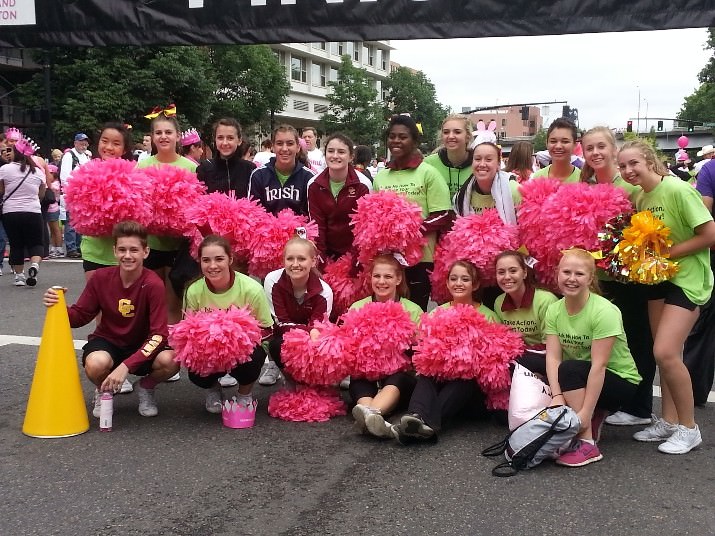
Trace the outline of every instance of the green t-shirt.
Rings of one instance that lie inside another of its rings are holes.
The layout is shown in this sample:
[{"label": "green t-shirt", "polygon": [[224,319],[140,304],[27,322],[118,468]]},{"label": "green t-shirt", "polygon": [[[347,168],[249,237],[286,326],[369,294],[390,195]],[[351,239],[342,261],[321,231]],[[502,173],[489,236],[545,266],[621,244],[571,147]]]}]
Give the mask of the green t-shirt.
[{"label": "green t-shirt", "polygon": [[[695,236],[694,228],[713,219],[711,215],[703,203],[701,195],[692,186],[676,177],[667,176],[650,192],[640,191],[636,196],[636,207],[638,211],[649,210],[671,230],[670,238],[674,244],[679,244]],[[682,288],[688,299],[698,305],[702,305],[708,301],[713,289],[713,275],[710,265],[709,249],[704,249],[677,259],[680,271],[671,279],[672,283]]]},{"label": "green t-shirt", "polygon": [[338,182],[332,181],[334,180],[329,180],[330,189],[333,196],[333,197],[337,199],[339,192],[343,189],[345,185],[345,181]]},{"label": "green t-shirt", "polygon": [[[486,306],[484,304],[480,303],[480,306],[474,308],[485,317],[489,321],[495,323],[499,323],[499,320],[494,312]],[[441,308],[448,308],[453,306],[452,302],[448,302],[437,307]],[[438,309],[433,309],[432,313]]]},{"label": "green t-shirt", "polygon": [[[495,201],[491,193],[481,194],[473,189],[470,198],[470,204],[475,214],[481,214],[483,210],[496,207]],[[515,208],[520,205],[522,199],[519,190],[517,181],[509,180],[509,186],[513,202]],[[475,186],[477,184],[475,180]]]},{"label": "green t-shirt", "polygon": [[189,286],[185,294],[184,309],[188,311],[219,309],[225,310],[232,306],[240,307],[247,306],[262,328],[273,326],[273,319],[270,312],[270,308],[263,288],[260,283],[238,272],[234,272],[236,278],[231,288],[222,293],[214,293],[208,287],[203,277]]},{"label": "green t-shirt", "polygon": [[[566,179],[561,182],[565,183],[576,183],[580,182],[581,170],[577,167],[573,165],[573,171]],[[549,178],[550,176],[551,165],[549,165],[537,171],[532,175],[532,179],[535,178]]]},{"label": "green t-shirt", "polygon": [[546,314],[545,335],[557,335],[561,346],[563,360],[577,360],[590,361],[592,341],[615,336],[615,341],[606,368],[613,373],[634,384],[640,383],[641,379],[629,349],[623,327],[620,310],[605,298],[595,294],[590,294],[587,303],[581,311],[574,315],[569,315],[563,298],[550,305]]},{"label": "green t-shirt", "polygon": [[465,183],[472,173],[471,165],[463,168],[449,167],[443,163],[438,153],[433,153],[425,158],[424,162],[432,166],[440,175],[449,189],[450,199],[454,198],[461,186]]},{"label": "green t-shirt", "polygon": [[[155,155],[153,155],[144,159],[137,164],[137,168],[158,167],[165,165],[176,166],[187,170],[194,173],[196,172],[197,164],[187,158],[181,156],[173,162],[169,163],[163,163],[158,161]],[[175,251],[179,249],[180,242],[180,238],[168,236],[158,236],[149,234],[148,237],[148,246],[152,249],[160,251]]]},{"label": "green t-shirt", "polygon": [[[422,315],[424,312],[418,305],[405,298],[401,298],[400,303],[405,311],[409,314],[411,319],[415,325],[419,325],[421,320]],[[349,309],[352,310],[356,310],[361,308],[367,304],[373,302],[372,296],[369,296],[352,304]]]},{"label": "green t-shirt", "polygon": [[87,261],[106,266],[116,266],[118,263],[114,253],[114,239],[110,236],[94,237],[92,236],[82,235],[81,244],[82,258]]},{"label": "green t-shirt", "polygon": [[613,185],[622,189],[626,192],[632,204],[635,202],[635,197],[638,192],[642,190],[639,186],[632,185],[626,181],[618,174],[613,181]]},{"label": "green t-shirt", "polygon": [[276,169],[275,168],[276,176],[282,187],[283,186],[284,186],[290,177],[290,173],[285,175],[281,173]]},{"label": "green t-shirt", "polygon": [[506,294],[501,294],[496,298],[494,307],[496,316],[500,322],[521,334],[525,344],[528,346],[537,346],[545,343],[545,329],[546,313],[550,305],[558,301],[557,297],[549,291],[537,288],[535,289],[531,307],[527,308],[522,307],[514,310],[504,311],[502,309]]},{"label": "green t-shirt", "polygon": [[[438,173],[432,166],[423,162],[416,168],[396,171],[386,168],[380,171],[374,180],[374,191],[390,190],[403,195],[409,200],[418,204],[422,209],[422,217],[426,218],[432,212],[451,210],[452,206],[447,186]],[[424,248],[422,262],[433,262],[436,239],[436,233],[430,233],[426,236],[427,242]]]}]

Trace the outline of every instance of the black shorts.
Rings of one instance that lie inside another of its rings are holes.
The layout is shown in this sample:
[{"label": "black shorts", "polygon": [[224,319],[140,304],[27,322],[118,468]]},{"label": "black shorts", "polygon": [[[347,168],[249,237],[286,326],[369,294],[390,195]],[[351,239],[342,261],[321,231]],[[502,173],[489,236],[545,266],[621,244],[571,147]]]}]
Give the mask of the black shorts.
[{"label": "black shorts", "polygon": [[664,299],[666,304],[673,305],[684,308],[691,311],[695,310],[699,306],[688,299],[684,292],[680,287],[669,281],[666,281],[659,284],[646,287],[646,293],[648,301],[651,301]]},{"label": "black shorts", "polygon": [[[121,347],[113,344],[105,339],[99,337],[95,337],[88,341],[83,347],[82,362],[83,368],[85,364],[87,356],[92,352],[101,351],[107,352],[111,357],[113,361],[112,370],[116,369],[121,363],[135,353],[139,349],[132,347]],[[145,376],[151,374],[153,359],[144,363],[135,371],[131,373],[138,376]],[[160,352],[171,348],[165,345]]]},{"label": "black shorts", "polygon": [[151,270],[156,270],[162,268],[174,266],[173,265],[178,251],[163,251],[154,249],[150,249],[149,255],[144,261],[144,267]]},{"label": "black shorts", "polygon": [[83,260],[82,265],[83,265],[83,269],[85,273],[97,270],[101,268],[111,267],[112,266],[117,266],[115,265],[106,265],[86,260]]}]

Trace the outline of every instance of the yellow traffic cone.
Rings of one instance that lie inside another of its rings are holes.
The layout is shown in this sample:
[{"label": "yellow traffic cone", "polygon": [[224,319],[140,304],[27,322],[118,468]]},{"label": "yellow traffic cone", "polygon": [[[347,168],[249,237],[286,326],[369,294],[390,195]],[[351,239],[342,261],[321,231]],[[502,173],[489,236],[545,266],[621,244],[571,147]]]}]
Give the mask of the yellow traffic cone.
[{"label": "yellow traffic cone", "polygon": [[46,316],[22,431],[29,436],[43,438],[74,436],[86,432],[89,428],[89,421],[82,390],[69,320],[63,291],[61,287],[54,287],[59,296],[59,302],[48,309]]}]

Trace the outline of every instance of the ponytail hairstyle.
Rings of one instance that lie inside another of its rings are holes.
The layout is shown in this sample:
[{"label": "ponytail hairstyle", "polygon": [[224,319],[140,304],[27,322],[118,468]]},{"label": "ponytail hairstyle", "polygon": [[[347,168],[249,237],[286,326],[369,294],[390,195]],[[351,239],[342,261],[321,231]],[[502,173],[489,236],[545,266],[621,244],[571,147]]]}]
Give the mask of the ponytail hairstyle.
[{"label": "ponytail hairstyle", "polygon": [[666,176],[670,174],[669,170],[665,166],[658,158],[652,146],[640,138],[626,142],[620,149],[619,154],[626,150],[634,149],[640,152],[643,157],[646,161],[646,163],[650,165],[655,173],[662,176]]},{"label": "ponytail hairstyle", "polygon": [[404,266],[398,262],[394,255],[387,253],[379,254],[373,259],[372,265],[373,269],[378,264],[388,265],[394,268],[396,274],[401,277],[401,281],[396,290],[396,296],[398,299],[405,298],[409,298],[409,291]]},{"label": "ponytail hairstyle", "polygon": [[163,110],[159,115],[151,120],[150,127],[150,133],[152,140],[152,154],[157,154],[157,148],[154,143],[153,138],[155,126],[158,122],[168,122],[172,124],[176,131],[177,135],[177,140],[175,150],[176,154],[181,154],[181,128],[178,120],[175,115],[167,115]]},{"label": "ponytail hairstyle", "polygon": [[574,247],[562,251],[562,261],[565,257],[570,256],[575,257],[585,263],[589,268],[591,275],[591,281],[589,285],[589,289],[592,293],[600,295],[601,293],[600,287],[596,275],[596,268],[595,259],[589,251],[579,247]]},{"label": "ponytail hairstyle", "polygon": [[481,302],[483,293],[483,290],[481,285],[482,279],[479,269],[472,263],[466,260],[458,260],[451,265],[448,271],[448,280],[454,267],[461,267],[465,269],[471,278],[472,285],[477,287],[472,291],[472,299],[476,302]]},{"label": "ponytail hairstyle", "polygon": [[275,142],[276,136],[279,133],[288,133],[292,134],[295,139],[296,144],[298,148],[298,152],[296,156],[296,160],[304,165],[306,165],[308,161],[307,153],[303,147],[300,143],[301,138],[299,135],[297,130],[292,126],[288,124],[281,124],[272,131],[271,141],[274,146]]},{"label": "ponytail hairstyle", "polygon": [[[597,126],[590,129],[583,134],[581,140],[582,145],[584,145],[584,141],[589,135],[598,134],[603,135],[607,142],[611,147],[615,155],[617,151],[616,139],[611,130],[605,126]],[[587,162],[585,158],[581,170],[581,182],[591,182],[591,180],[594,176],[595,172]],[[614,167],[618,168],[613,161]]]}]

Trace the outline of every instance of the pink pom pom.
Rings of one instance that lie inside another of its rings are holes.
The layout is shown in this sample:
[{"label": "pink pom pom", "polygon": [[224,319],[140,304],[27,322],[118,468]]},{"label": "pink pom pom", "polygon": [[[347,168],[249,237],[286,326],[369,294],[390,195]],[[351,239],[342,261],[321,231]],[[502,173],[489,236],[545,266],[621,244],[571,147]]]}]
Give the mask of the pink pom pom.
[{"label": "pink pom pom", "polygon": [[355,263],[355,258],[351,253],[347,253],[334,261],[328,261],[323,271],[323,278],[333,291],[333,317],[337,317],[345,312],[351,304],[365,297],[371,293],[369,273],[364,270],[360,272],[357,278],[352,278],[350,275]]},{"label": "pink pom pom", "polygon": [[297,215],[289,209],[284,209],[274,217],[269,214],[269,218],[262,222],[260,226],[254,224],[250,230],[251,241],[249,267],[249,273],[262,279],[270,272],[284,266],[283,253],[287,241],[296,236],[296,228],[305,228],[308,239],[313,240],[317,237],[318,229],[315,223],[307,220],[305,216]]},{"label": "pink pom pom", "polygon": [[239,308],[231,307],[226,310],[217,309],[208,311],[187,312],[183,320],[169,328],[169,342],[176,352],[175,360],[201,376],[230,371],[238,365],[249,361],[256,345],[261,342],[261,330],[257,321],[246,307]]},{"label": "pink pom pom", "polygon": [[598,235],[610,219],[631,209],[631,204],[624,190],[609,184],[600,184],[592,186],[584,183],[572,183],[562,184],[554,179],[537,179],[520,186],[523,197],[522,203],[519,209],[519,227],[522,240],[532,256],[539,260],[535,268],[538,279],[552,289],[556,289],[556,271],[562,250],[575,246],[590,250],[596,250],[599,246]]},{"label": "pink pom pom", "polygon": [[503,390],[487,393],[486,398],[486,405],[487,409],[494,410],[509,410],[509,402],[510,392],[508,388]]},{"label": "pink pom pom", "polygon": [[313,385],[330,385],[338,383],[350,373],[350,365],[346,350],[346,340],[341,336],[342,330],[330,322],[317,322],[314,327],[320,331],[320,336],[315,342],[311,339],[308,331],[301,329],[293,329],[284,334],[281,350],[281,357],[287,371],[295,380],[301,383]]},{"label": "pink pom pom", "polygon": [[459,260],[466,260],[474,264],[479,270],[483,279],[482,286],[494,285],[495,281],[494,261],[497,255],[507,249],[515,249],[519,246],[518,239],[518,231],[516,226],[503,223],[496,209],[488,209],[479,214],[457,218],[451,231],[446,234],[440,242],[435,252],[435,265],[430,277],[432,284],[432,296],[435,301],[442,302],[447,302],[451,298],[446,286],[450,265]]},{"label": "pink pom pom", "polygon": [[152,185],[151,202],[153,209],[153,218],[148,228],[149,232],[158,235],[170,235],[181,236],[190,230],[189,223],[186,218],[186,208],[197,203],[206,190],[206,186],[197,179],[196,174],[177,166],[164,165],[147,168],[143,170]]},{"label": "pink pom pom", "polygon": [[324,387],[320,388],[298,386],[295,391],[282,390],[275,393],[269,398],[268,411],[270,416],[287,421],[296,422],[326,422],[332,417],[346,415],[346,409],[337,389]]},{"label": "pink pom pom", "polygon": [[520,335],[501,324],[490,322],[471,305],[457,305],[447,308],[439,308],[430,314],[424,316],[418,330],[418,342],[412,359],[416,370],[419,374],[442,380],[477,378],[482,388],[485,392],[503,388],[502,372],[506,371],[508,377],[509,363],[524,351],[524,344]]},{"label": "pink pom pom", "polygon": [[377,380],[408,368],[410,363],[405,353],[413,342],[416,328],[409,315],[399,302],[370,302],[359,309],[350,310],[342,316],[342,329],[348,341],[349,353],[353,358],[351,375],[372,380]]},{"label": "pink pom pom", "polygon": [[423,255],[423,247],[426,243],[421,231],[423,219],[421,206],[388,189],[363,196],[357,202],[357,211],[351,217],[354,228],[354,243],[359,252],[359,261],[367,266],[376,255],[386,252],[400,252],[411,266],[419,262]]},{"label": "pink pom pom", "polygon": [[121,159],[114,159],[106,161],[93,160],[74,170],[64,189],[65,199],[68,210],[71,214],[73,227],[80,233],[92,236],[110,235],[115,224],[125,220],[134,220],[146,226],[152,219],[152,208],[147,193],[152,187],[147,177],[142,170],[135,170],[135,162]]},{"label": "pink pom pom", "polygon": [[251,248],[251,244],[257,228],[263,227],[272,217],[256,201],[245,198],[236,198],[233,192],[228,195],[219,192],[215,192],[210,194],[201,196],[185,209],[185,217],[191,228],[184,234],[192,240],[192,248],[191,253],[196,258],[198,254],[198,247],[203,237],[209,234],[217,234],[229,240],[237,260],[243,262],[248,260]]}]

